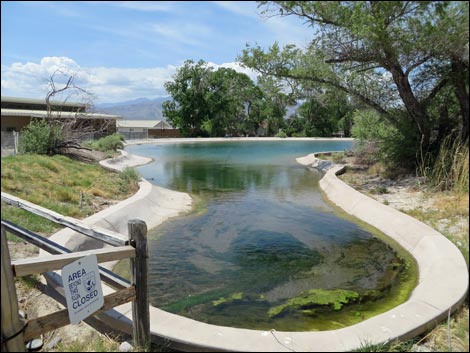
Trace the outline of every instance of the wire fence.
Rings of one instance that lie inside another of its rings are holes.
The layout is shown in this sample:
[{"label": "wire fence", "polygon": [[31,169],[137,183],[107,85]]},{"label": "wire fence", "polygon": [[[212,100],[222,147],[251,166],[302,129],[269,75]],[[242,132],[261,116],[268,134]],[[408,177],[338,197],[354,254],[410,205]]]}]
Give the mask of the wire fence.
[{"label": "wire fence", "polygon": [[12,155],[16,155],[18,152],[19,133],[15,131],[2,131],[1,134],[1,157],[9,156]]},{"label": "wire fence", "polygon": [[[21,133],[14,131],[1,131],[1,157],[5,157],[14,155],[14,156],[18,154],[18,146],[21,139]],[[110,134],[109,132],[92,132],[88,133],[84,133],[80,135],[78,139],[80,143],[83,143],[99,139],[106,136]],[[133,137],[136,138],[141,138],[139,137]]]},{"label": "wire fence", "polygon": [[139,139],[147,139],[149,136],[148,131],[140,132],[134,132],[122,131],[117,132],[122,135],[123,135],[126,140]]}]

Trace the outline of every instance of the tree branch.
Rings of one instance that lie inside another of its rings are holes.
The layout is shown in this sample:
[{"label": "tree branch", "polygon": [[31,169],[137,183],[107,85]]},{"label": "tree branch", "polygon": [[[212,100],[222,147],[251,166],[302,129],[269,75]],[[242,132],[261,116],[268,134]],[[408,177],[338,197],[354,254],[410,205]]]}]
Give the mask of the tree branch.
[{"label": "tree branch", "polygon": [[433,89],[427,97],[422,101],[423,107],[425,107],[426,108],[441,90],[447,85],[449,81],[448,78],[443,78]]},{"label": "tree branch", "polygon": [[423,64],[430,59],[431,59],[431,55],[430,57],[429,55],[424,57],[408,67],[405,72],[404,74],[407,78],[411,71],[413,70],[417,67]]},{"label": "tree branch", "polygon": [[286,74],[288,75],[278,76],[280,78],[289,78],[295,80],[299,80],[315,82],[324,84],[332,86],[348,94],[350,94],[361,100],[364,103],[374,109],[387,119],[392,125],[397,126],[397,122],[391,113],[390,113],[379,104],[366,96],[360,93],[342,85],[338,83],[324,79],[310,76],[306,76],[298,75]]}]

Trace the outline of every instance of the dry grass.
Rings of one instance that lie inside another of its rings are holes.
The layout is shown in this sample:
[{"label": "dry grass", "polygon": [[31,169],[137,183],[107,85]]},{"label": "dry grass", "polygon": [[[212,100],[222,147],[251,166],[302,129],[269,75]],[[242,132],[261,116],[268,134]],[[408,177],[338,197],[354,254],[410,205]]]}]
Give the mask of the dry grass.
[{"label": "dry grass", "polygon": [[469,310],[468,305],[466,305],[453,314],[449,322],[444,322],[429,333],[422,342],[430,351],[439,352],[469,352],[469,336],[468,338],[469,330],[468,331],[469,323]]},{"label": "dry grass", "polygon": [[60,343],[58,344],[57,349],[58,352],[119,352],[119,344],[117,340],[111,338],[106,335],[101,334],[93,330],[87,337],[77,337],[77,340],[73,342],[68,342],[64,344]]},{"label": "dry grass", "polygon": [[443,217],[450,216],[469,216],[469,194],[449,193],[441,193],[438,198],[434,201],[434,206],[439,210]]},{"label": "dry grass", "polygon": [[460,194],[464,194],[469,192],[469,140],[463,141],[459,138],[455,138],[451,135],[442,141],[437,158],[432,159],[428,156],[424,156],[419,169],[420,174],[427,177],[432,187],[437,190],[451,190]]}]

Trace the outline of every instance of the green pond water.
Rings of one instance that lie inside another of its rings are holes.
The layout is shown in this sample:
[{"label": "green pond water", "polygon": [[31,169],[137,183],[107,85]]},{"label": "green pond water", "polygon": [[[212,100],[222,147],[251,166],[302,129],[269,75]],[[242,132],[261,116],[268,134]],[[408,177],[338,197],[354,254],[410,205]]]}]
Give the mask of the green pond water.
[{"label": "green pond water", "polygon": [[232,141],[157,145],[148,144],[129,146],[125,149],[130,153],[154,158],[154,162],[138,168],[140,174],[153,183],[170,189],[187,192],[193,196],[196,206],[194,212],[173,219],[149,231],[149,288],[152,305],[177,314],[212,324],[254,329],[296,331],[335,329],[355,323],[395,306],[407,299],[416,279],[413,263],[409,256],[376,232],[344,216],[333,206],[324,201],[318,183],[323,174],[295,163],[295,159],[313,152],[351,149],[352,141]]}]

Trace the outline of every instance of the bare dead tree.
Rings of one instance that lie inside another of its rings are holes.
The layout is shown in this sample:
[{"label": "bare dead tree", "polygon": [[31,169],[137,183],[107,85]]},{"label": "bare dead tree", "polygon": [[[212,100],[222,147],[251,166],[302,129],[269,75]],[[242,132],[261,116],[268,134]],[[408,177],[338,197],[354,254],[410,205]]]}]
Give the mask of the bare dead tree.
[{"label": "bare dead tree", "polygon": [[[81,141],[90,134],[98,134],[107,131],[113,120],[109,119],[104,119],[97,121],[91,117],[87,110],[91,105],[93,95],[88,91],[80,87],[75,84],[75,76],[64,72],[61,70],[56,70],[50,77],[48,81],[49,90],[46,96],[47,116],[50,127],[54,127],[59,131],[60,139],[54,142],[59,153],[70,155],[86,160],[95,159],[92,157],[87,157],[85,151],[90,151],[92,150],[81,145]],[[78,105],[71,111],[65,108],[65,104],[73,95],[78,95],[84,103]],[[65,83],[59,86],[56,81],[59,74],[66,78]],[[78,151],[82,152],[73,152],[73,150]],[[57,100],[60,96],[61,100]]]}]

